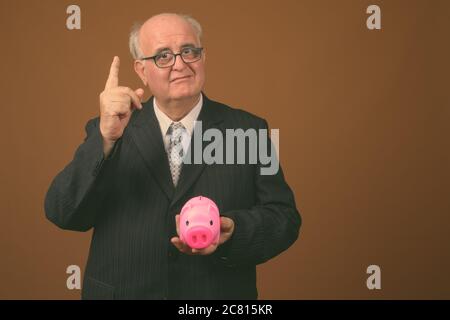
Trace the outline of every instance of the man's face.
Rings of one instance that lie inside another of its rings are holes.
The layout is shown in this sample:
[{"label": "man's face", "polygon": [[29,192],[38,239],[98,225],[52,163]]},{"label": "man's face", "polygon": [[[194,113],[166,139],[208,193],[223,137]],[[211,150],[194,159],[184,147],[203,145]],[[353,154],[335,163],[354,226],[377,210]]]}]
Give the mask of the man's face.
[{"label": "man's face", "polygon": [[[140,77],[148,86],[153,95],[161,102],[166,103],[176,100],[182,100],[198,96],[202,89],[205,81],[205,55],[202,53],[202,58],[195,62],[187,64],[177,55],[175,63],[172,67],[163,68],[159,68],[152,59],[135,63],[135,68]],[[164,16],[153,18],[145,23],[142,27],[140,33],[140,38],[141,50],[145,57],[156,55],[162,51],[165,52],[179,53],[183,47],[192,46],[197,48],[201,46],[200,42],[195,32],[189,23],[178,17],[174,16]]]}]

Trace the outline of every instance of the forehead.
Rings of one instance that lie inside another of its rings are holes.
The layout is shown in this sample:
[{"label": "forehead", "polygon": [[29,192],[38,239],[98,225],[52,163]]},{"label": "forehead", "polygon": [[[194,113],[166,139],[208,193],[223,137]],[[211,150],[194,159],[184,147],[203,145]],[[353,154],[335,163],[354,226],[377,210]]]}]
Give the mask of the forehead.
[{"label": "forehead", "polygon": [[182,19],[177,17],[166,17],[147,21],[142,27],[140,33],[140,41],[142,50],[145,53],[152,53],[162,48],[169,48],[173,50],[177,50],[182,46],[186,44],[192,44],[199,45],[197,36],[193,28],[189,23]]}]

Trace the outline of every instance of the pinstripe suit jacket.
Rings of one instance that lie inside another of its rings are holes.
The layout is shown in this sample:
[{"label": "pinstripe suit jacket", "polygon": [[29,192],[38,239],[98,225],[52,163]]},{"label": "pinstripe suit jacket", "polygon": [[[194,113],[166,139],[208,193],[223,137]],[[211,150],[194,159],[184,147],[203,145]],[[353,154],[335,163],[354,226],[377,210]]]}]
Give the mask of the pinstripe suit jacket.
[{"label": "pinstripe suit jacket", "polygon": [[[86,126],[86,138],[76,151],[73,159],[54,179],[46,195],[45,210],[47,218],[62,229],[81,231],[93,230],[87,265],[84,274],[82,299],[257,299],[256,276],[256,265],[265,262],[288,248],[298,237],[301,219],[296,207],[293,193],[285,181],[281,169],[274,175],[260,175],[260,164],[184,164],[177,187],[173,185],[159,125],[153,110],[153,97],[143,105],[143,110],[135,110],[123,135],[116,143],[109,157],[104,159],[98,117],[89,121]],[[192,256],[179,253],[169,240],[176,234],[175,216],[187,200],[198,195],[209,197],[216,202],[222,215],[230,217],[235,223],[235,231],[230,239],[209,256]],[[198,119],[202,122],[203,129],[216,128],[225,133],[225,129],[267,128],[266,121],[251,114],[211,100],[204,95],[204,103]]]}]

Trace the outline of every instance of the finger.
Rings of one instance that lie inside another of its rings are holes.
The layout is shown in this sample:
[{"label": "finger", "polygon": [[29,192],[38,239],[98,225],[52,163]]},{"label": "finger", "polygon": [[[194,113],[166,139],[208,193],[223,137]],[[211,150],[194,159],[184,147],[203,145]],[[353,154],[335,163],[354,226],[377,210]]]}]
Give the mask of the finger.
[{"label": "finger", "polygon": [[176,223],[176,230],[178,235],[180,235],[179,224],[180,219],[180,215],[178,213],[175,217]]},{"label": "finger", "polygon": [[115,56],[111,65],[109,74],[105,87],[105,89],[108,89],[113,88],[118,86],[119,82],[119,74],[120,60],[118,56]]},{"label": "finger", "polygon": [[111,106],[110,111],[116,114],[120,113],[121,114],[125,113],[127,114],[131,112],[135,108],[142,109],[142,105],[140,100],[134,91],[129,88],[125,87],[117,87],[109,90],[107,100]]},{"label": "finger", "polygon": [[140,103],[140,109],[142,109],[142,103],[144,94],[144,90],[141,88],[139,88],[134,91],[137,96],[138,96]]},{"label": "finger", "polygon": [[127,96],[126,98],[120,97],[113,97],[109,102],[110,107],[105,111],[107,113],[113,115],[127,114],[131,112],[130,103],[130,98]]},{"label": "finger", "polygon": [[126,107],[123,103],[113,102],[112,103],[112,108],[109,109],[103,112],[102,115],[107,116],[113,117],[120,116],[127,116],[132,113],[131,112],[128,104]]},{"label": "finger", "polygon": [[177,237],[173,237],[171,240],[172,243],[180,252],[188,254],[191,254],[191,251],[189,247]]},{"label": "finger", "polygon": [[139,99],[142,101],[144,94],[144,90],[141,88],[139,88],[135,90],[136,95],[138,95]]},{"label": "finger", "polygon": [[226,231],[231,230],[234,224],[233,220],[232,220],[229,218],[225,217],[221,217],[221,229],[222,231]]},{"label": "finger", "polygon": [[178,237],[173,237],[172,239],[171,237],[171,242],[178,250],[182,251],[183,247],[184,248],[183,244]]},{"label": "finger", "polygon": [[219,239],[219,245],[221,245],[228,240],[226,235],[225,233],[221,233]]},{"label": "finger", "polygon": [[127,87],[123,87],[122,91],[130,97],[133,104],[136,108],[141,109],[142,109],[142,105],[139,97],[133,90]]},{"label": "finger", "polygon": [[112,93],[108,98],[109,102],[121,103],[125,105],[129,110],[130,108],[131,97],[127,95],[129,94],[117,93]]}]

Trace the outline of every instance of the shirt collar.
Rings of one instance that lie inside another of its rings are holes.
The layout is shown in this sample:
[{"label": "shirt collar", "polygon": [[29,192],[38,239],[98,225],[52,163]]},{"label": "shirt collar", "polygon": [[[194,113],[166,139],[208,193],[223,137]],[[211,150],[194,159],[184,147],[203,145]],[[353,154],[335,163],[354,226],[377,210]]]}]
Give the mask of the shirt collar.
[{"label": "shirt collar", "polygon": [[[191,136],[193,131],[194,123],[197,119],[202,107],[203,103],[203,98],[201,93],[200,98],[198,102],[190,112],[183,118],[177,122],[181,122],[186,129]],[[156,116],[160,126],[163,137],[165,136],[170,125],[174,121],[169,118],[160,108],[157,104],[156,99],[153,99],[153,105]]]}]

